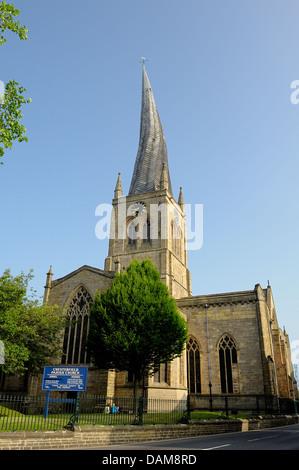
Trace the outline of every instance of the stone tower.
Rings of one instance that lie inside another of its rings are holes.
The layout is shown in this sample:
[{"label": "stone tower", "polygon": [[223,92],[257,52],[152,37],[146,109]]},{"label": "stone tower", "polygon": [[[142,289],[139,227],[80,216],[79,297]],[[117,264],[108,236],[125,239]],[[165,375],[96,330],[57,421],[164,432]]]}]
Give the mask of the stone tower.
[{"label": "stone tower", "polygon": [[142,77],[142,97],[139,145],[128,196],[123,195],[120,175],[119,173],[114,193],[108,256],[105,261],[105,271],[123,271],[136,258],[140,260],[148,257],[160,272],[161,278],[167,285],[172,296],[176,298],[187,297],[191,295],[191,279],[187,264],[186,237],[184,202],[181,187],[178,202],[174,200],[168,164],[166,141],[152,91],[146,71],[143,64]]}]

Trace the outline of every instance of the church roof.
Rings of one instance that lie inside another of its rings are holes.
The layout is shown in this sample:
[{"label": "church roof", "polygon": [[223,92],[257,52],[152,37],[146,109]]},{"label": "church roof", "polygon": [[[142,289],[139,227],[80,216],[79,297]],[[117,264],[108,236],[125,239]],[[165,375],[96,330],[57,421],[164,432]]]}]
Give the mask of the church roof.
[{"label": "church roof", "polygon": [[114,277],[114,272],[108,272],[98,268],[89,266],[90,265],[84,265],[79,268],[64,276],[55,280],[54,279],[52,283],[52,287],[53,287],[62,282],[74,276],[82,271],[87,271],[92,272],[101,276],[112,278]]},{"label": "church roof", "polygon": [[163,130],[148,77],[143,64],[142,79],[142,100],[139,145],[129,192],[129,195],[144,193],[154,191],[160,189],[161,176],[163,167],[163,162],[166,165],[168,173],[168,190],[172,196],[172,190],[168,165],[167,150],[165,138]]}]

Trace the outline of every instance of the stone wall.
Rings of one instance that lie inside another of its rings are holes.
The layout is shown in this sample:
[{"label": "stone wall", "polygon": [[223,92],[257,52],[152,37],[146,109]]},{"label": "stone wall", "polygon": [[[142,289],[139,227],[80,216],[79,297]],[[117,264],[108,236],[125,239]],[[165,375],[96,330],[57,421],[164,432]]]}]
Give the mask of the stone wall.
[{"label": "stone wall", "polygon": [[74,432],[70,431],[18,432],[2,432],[0,436],[0,450],[53,450],[93,448],[100,448],[104,446],[153,441],[155,440],[176,439],[225,433],[240,432],[286,425],[295,424],[299,422],[299,415],[292,416],[283,416],[265,419],[245,420],[224,420],[200,422],[190,424],[143,426],[126,426],[76,427]]},{"label": "stone wall", "polygon": [[[211,378],[213,393],[217,394],[221,392],[218,342],[225,333],[234,339],[237,349],[237,360],[236,369],[233,373],[234,385],[234,392],[242,394],[264,394],[264,381],[262,363],[262,358],[257,310],[257,303],[255,291],[246,291],[237,293],[220,294],[205,296],[196,296],[189,298],[177,300],[178,307],[186,314],[189,332],[199,343],[201,355],[201,378],[202,388],[201,393],[209,394],[209,363],[208,350],[210,350]],[[205,307],[206,303],[208,307],[207,315]],[[209,333],[209,342],[207,335]]]}]

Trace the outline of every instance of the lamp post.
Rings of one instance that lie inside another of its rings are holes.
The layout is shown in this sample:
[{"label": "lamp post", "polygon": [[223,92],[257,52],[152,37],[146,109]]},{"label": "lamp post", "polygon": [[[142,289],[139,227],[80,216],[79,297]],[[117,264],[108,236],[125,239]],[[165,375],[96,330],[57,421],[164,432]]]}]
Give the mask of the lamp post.
[{"label": "lamp post", "polygon": [[205,307],[206,315],[206,327],[207,337],[208,355],[208,362],[209,380],[209,386],[210,400],[209,398],[210,406],[210,410],[211,412],[213,407],[212,405],[213,401],[212,396],[212,392],[211,373],[210,352],[209,337],[208,318],[208,310],[209,306],[210,305],[206,304],[203,306]]}]

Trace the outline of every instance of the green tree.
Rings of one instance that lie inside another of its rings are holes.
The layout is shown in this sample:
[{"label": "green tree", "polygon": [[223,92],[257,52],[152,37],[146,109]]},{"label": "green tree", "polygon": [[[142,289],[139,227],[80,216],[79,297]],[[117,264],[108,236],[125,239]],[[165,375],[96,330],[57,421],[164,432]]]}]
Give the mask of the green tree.
[{"label": "green tree", "polygon": [[15,21],[14,17],[17,17],[21,12],[15,8],[13,4],[9,4],[3,0],[0,4],[0,46],[4,44],[7,40],[3,34],[7,29],[18,35],[20,39],[25,40],[29,37],[27,35],[28,31],[25,26],[21,26],[19,21]]},{"label": "green tree", "polygon": [[[19,142],[28,141],[26,135],[26,129],[21,123],[22,113],[21,109],[22,105],[31,101],[31,99],[25,99],[23,95],[27,90],[18,84],[15,80],[11,80],[5,84],[4,96],[0,96],[0,158],[4,156],[4,148],[10,149],[12,146],[13,141],[18,140]],[[15,8],[13,4],[9,4],[6,2],[0,2],[0,46],[2,46],[6,41],[4,34],[7,30],[9,30],[18,35],[21,40],[26,40],[28,31],[25,26],[21,26],[19,21],[15,21],[15,17],[19,15],[20,11]]]},{"label": "green tree", "polygon": [[182,354],[187,338],[187,329],[185,321],[179,313],[174,300],[170,295],[167,286],[161,281],[159,272],[148,259],[141,262],[134,260],[125,272],[116,275],[111,287],[102,293],[97,293],[90,310],[90,327],[88,341],[88,347],[95,364],[99,368],[129,371],[134,375],[134,395],[137,399],[138,386],[143,377],[153,374],[158,370],[161,363],[169,362]]},{"label": "green tree", "polygon": [[5,363],[0,365],[0,369],[7,374],[23,375],[26,371],[36,374],[40,373],[43,369],[44,365],[60,357],[62,353],[61,348],[61,334],[66,322],[66,317],[58,306],[41,305],[33,290],[28,288],[29,281],[33,278],[32,272],[27,275],[23,273],[17,276],[12,276],[9,270],[5,270],[0,279],[0,339],[4,344],[4,349]]}]

